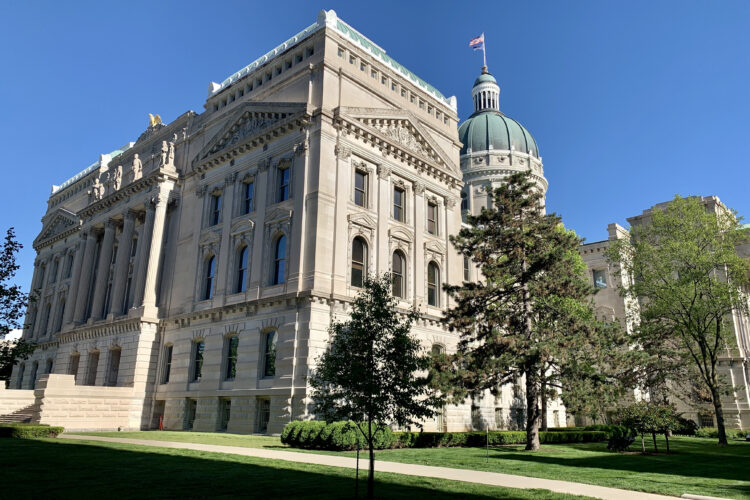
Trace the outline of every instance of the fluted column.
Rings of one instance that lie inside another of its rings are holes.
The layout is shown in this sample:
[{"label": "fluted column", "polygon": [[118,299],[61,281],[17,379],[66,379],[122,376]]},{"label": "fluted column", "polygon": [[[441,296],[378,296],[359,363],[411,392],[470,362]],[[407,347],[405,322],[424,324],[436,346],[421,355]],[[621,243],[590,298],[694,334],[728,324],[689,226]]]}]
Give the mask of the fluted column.
[{"label": "fluted column", "polygon": [[110,220],[105,223],[105,230],[100,252],[93,298],[92,303],[91,317],[95,319],[99,319],[103,317],[103,309],[109,275],[109,270],[114,242],[115,228],[113,221]]},{"label": "fluted column", "polygon": [[110,312],[117,316],[123,314],[123,300],[127,281],[128,269],[128,265],[130,257],[130,247],[132,243],[132,239],[136,214],[130,209],[125,215],[123,230],[120,236],[119,248],[115,263],[112,294],[112,298],[110,302]]},{"label": "fluted column", "polygon": [[156,317],[157,313],[156,305],[159,269],[161,258],[168,200],[168,193],[164,191],[163,185],[162,190],[156,197],[155,206],[153,228],[144,288],[143,297],[144,315]]},{"label": "fluted column", "polygon": [[97,236],[91,231],[86,238],[84,234],[85,240],[84,250],[80,272],[80,278],[77,285],[76,301],[73,319],[75,323],[81,323],[86,320],[85,316],[86,312],[88,297],[90,291],[92,272],[95,264],[94,260],[96,249]]},{"label": "fluted column", "polygon": [[71,272],[71,277],[70,286],[64,312],[63,321],[63,325],[66,325],[72,322],[76,304],[77,302],[77,293],[79,288],[81,271],[87,234],[85,233],[81,233],[79,242],[75,251],[73,265]]},{"label": "fluted column", "polygon": [[388,229],[389,221],[393,212],[393,206],[391,201],[392,189],[390,182],[391,170],[389,167],[382,165],[377,166],[378,198],[378,204],[376,208],[378,213],[377,230],[377,274],[381,274],[390,271],[391,263],[391,256],[388,235]]},{"label": "fluted column", "polygon": [[148,202],[146,208],[146,214],[141,236],[139,239],[139,247],[137,251],[137,259],[135,283],[133,304],[136,308],[143,304],[144,289],[153,231],[155,215],[155,204]]}]

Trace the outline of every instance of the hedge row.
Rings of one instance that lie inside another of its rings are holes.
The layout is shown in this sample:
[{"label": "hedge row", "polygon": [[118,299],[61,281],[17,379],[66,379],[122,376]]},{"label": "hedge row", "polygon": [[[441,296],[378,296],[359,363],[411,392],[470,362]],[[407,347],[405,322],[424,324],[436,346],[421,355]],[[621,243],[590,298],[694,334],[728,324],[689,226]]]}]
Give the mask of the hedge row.
[{"label": "hedge row", "polygon": [[[376,434],[375,449],[398,448],[468,447],[486,446],[489,437],[489,445],[523,444],[526,442],[526,433],[522,431],[463,432],[400,432],[394,433],[387,427]],[[282,443],[298,448],[336,450],[349,450],[356,449],[357,443],[361,449],[367,448],[366,441],[353,422],[337,422],[328,424],[320,421],[293,421],[286,425],[281,434]],[[609,436],[607,432],[600,431],[576,430],[563,432],[540,432],[540,443],[549,443],[598,442],[607,440]],[[361,424],[363,429],[366,424]]]},{"label": "hedge row", "polygon": [[55,437],[64,431],[64,427],[55,427],[46,425],[34,424],[0,424],[0,438],[19,438],[23,439]]},{"label": "hedge row", "polygon": [[[367,443],[362,433],[357,430],[355,422],[338,422],[328,423],[321,421],[292,421],[284,427],[281,436],[281,442],[293,447],[311,449],[336,450],[336,451],[356,449],[358,444],[361,449],[367,448]],[[375,433],[374,448],[379,449],[393,448],[394,440],[393,433],[390,428],[386,426]],[[366,424],[360,424],[366,433]]]},{"label": "hedge row", "polygon": [[[696,429],[695,433],[695,437],[708,438],[718,438],[718,429],[714,427],[704,427]],[[747,435],[750,435],[750,430],[746,431],[741,430],[737,429],[725,429],[727,439],[738,439],[745,440]]]}]

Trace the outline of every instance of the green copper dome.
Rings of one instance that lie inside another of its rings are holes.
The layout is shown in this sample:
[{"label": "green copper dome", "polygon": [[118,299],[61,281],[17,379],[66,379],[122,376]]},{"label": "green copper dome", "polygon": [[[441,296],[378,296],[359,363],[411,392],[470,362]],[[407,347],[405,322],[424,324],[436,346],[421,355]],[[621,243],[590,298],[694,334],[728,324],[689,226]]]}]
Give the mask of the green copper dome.
[{"label": "green copper dome", "polygon": [[[512,150],[533,155],[534,157],[539,158],[538,147],[530,132],[519,123],[498,111],[490,109],[485,109],[470,116],[459,128],[459,139],[463,144],[460,154],[465,155],[468,151],[477,152],[491,150]],[[481,75],[477,80],[487,76],[495,80],[489,75]]]},{"label": "green copper dome", "polygon": [[495,77],[488,73],[483,73],[475,80],[474,85],[475,86],[481,83],[488,82],[494,83],[497,84]]}]

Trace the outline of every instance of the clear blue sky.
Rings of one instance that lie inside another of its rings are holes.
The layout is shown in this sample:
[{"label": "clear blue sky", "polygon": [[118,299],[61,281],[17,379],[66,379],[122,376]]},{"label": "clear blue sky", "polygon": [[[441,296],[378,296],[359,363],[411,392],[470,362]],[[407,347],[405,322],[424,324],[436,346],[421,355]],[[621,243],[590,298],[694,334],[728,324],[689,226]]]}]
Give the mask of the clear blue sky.
[{"label": "clear blue sky", "polygon": [[335,9],[340,17],[387,50],[390,55],[447,95],[457,95],[461,118],[470,115],[470,90],[481,65],[481,52],[470,51],[467,40],[483,31],[486,35],[488,66],[501,85],[500,109],[526,126],[538,141],[550,184],[547,205],[590,242],[606,238],[606,226],[680,194],[714,194],[746,216],[750,216],[747,167],[750,156],[750,2],[626,1],[356,2],[352,1],[208,2],[45,2],[0,2],[0,149],[2,156],[0,230],[14,225],[24,247],[17,281],[28,288],[35,256],[31,244],[39,231],[51,185],[61,183],[106,153],[137,137],[147,126],[147,113],[159,113],[167,123],[189,109],[201,112],[209,81],[220,81],[312,22],[321,8]]}]

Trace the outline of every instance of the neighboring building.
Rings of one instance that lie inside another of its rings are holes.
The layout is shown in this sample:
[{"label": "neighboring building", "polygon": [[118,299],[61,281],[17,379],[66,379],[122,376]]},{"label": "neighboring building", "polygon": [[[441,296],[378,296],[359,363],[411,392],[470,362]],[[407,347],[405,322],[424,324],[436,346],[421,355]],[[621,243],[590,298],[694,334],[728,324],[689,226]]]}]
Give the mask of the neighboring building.
[{"label": "neighboring building", "polygon": [[[511,170],[533,167],[541,187],[547,190],[536,145],[527,130],[499,113],[497,83],[484,71],[474,86],[475,112],[466,124],[471,143],[462,150],[457,128],[456,103],[389,57],[384,50],[330,12],[321,11],[318,21],[219,84],[211,82],[203,114],[189,111],[165,126],[157,116],[137,141],[119,148],[60,186],[54,186],[38,239],[32,291],[39,299],[29,308],[26,337],[40,343],[36,353],[15,368],[10,387],[21,390],[0,392],[0,403],[10,393],[35,407],[35,420],[77,428],[149,428],[161,424],[170,429],[278,433],[291,418],[311,418],[307,376],[328,343],[330,320],[345,316],[365,274],[392,271],[394,292],[403,308],[418,306],[422,315],[413,330],[428,351],[454,350],[459,338],[441,325],[442,312],[450,303],[440,284],[475,278],[447,239],[461,228],[461,192],[467,193],[466,208],[478,210],[487,198],[478,188],[496,184]],[[509,386],[498,399],[485,398],[473,405],[448,406],[426,429],[466,430],[475,427],[504,427],[522,421],[521,394]],[[564,407],[550,404],[549,425],[565,422]],[[482,143],[480,127],[491,139]]]},{"label": "neighboring building", "polygon": [[[638,314],[638,301],[621,296],[619,292],[621,273],[606,259],[605,252],[613,240],[630,238],[629,232],[615,223],[608,225],[608,240],[580,245],[580,253],[589,270],[592,282],[597,289],[594,299],[598,319],[609,321],[619,320],[629,334],[633,330],[633,320]],[[722,400],[726,425],[730,428],[750,428],[750,321],[748,315],[736,310],[733,315],[734,342],[726,350],[718,363],[727,380],[733,387],[732,393]],[[701,426],[715,426],[714,407],[709,404],[698,406],[688,405],[684,401],[675,401],[681,413],[697,422]],[[645,210],[641,214],[627,219],[631,227],[646,223],[654,210],[664,209],[668,202],[663,202]],[[707,208],[712,211],[727,209],[715,195],[701,198]],[[750,258],[750,245],[744,245],[738,248],[740,255]]]}]

